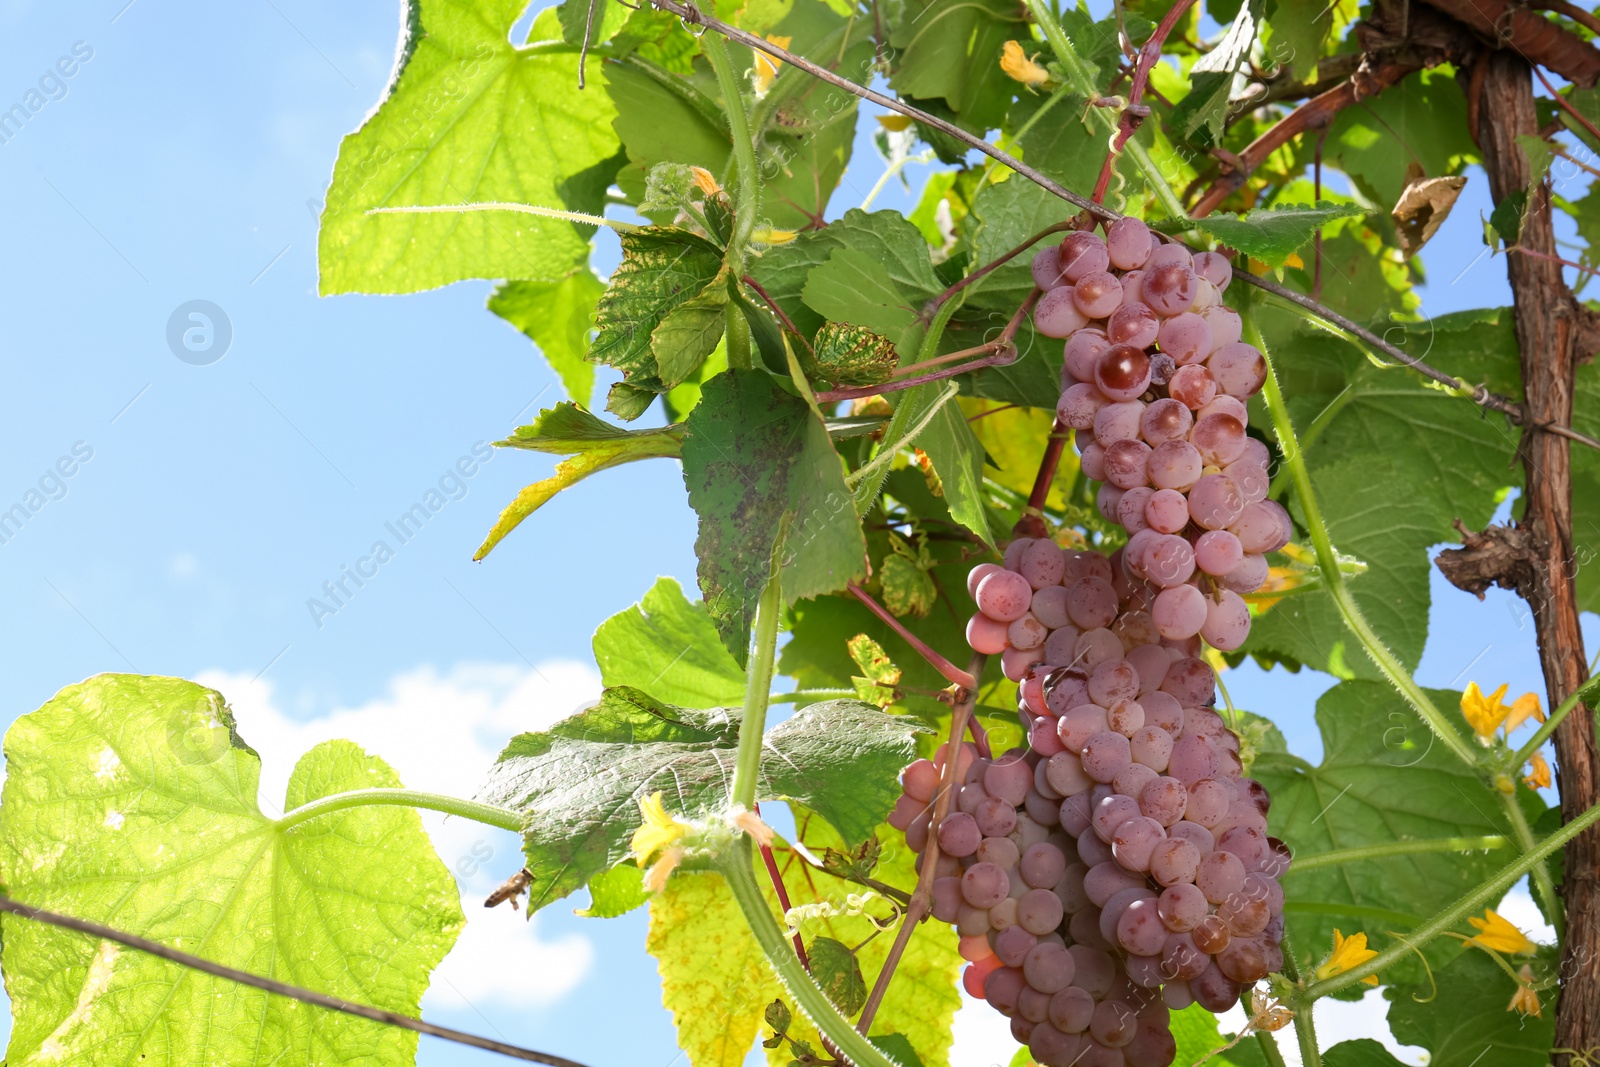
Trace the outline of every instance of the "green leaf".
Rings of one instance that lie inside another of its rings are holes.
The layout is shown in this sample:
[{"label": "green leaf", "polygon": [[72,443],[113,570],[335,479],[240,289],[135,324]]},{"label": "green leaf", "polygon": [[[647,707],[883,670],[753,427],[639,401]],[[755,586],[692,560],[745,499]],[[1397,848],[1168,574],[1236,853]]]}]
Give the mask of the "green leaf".
[{"label": "green leaf", "polygon": [[783,561],[783,593],[788,602],[837,590],[863,571],[864,542],[849,490],[825,427],[814,417],[804,401],[783,392],[765,372],[730,370],[706,383],[700,402],[684,423],[683,463],[690,504],[700,518],[696,549],[699,581],[706,607],[729,651],[742,666],[748,653],[751,619],[772,565],[773,550],[786,515],[790,516]]},{"label": "green leaf", "polygon": [[[1262,752],[1252,771],[1271,793],[1270,828],[1301,857],[1372,844],[1511,833],[1499,802],[1474,772],[1438,743],[1410,707],[1385,683],[1347,680],[1319,698],[1316,715],[1325,754],[1318,767],[1290,755]],[[1329,950],[1335,926],[1348,935],[1363,929],[1381,948],[1386,930],[1405,932],[1500,869],[1506,857],[1496,852],[1454,853],[1433,852],[1384,857],[1297,873],[1293,863],[1283,879],[1290,935],[1301,954],[1318,960]],[[1421,949],[1433,966],[1440,967],[1461,950],[1455,942],[1440,938]],[[1388,982],[1420,978],[1423,972],[1413,955],[1378,976]],[[1440,708],[1455,708],[1460,693],[1429,691]]]},{"label": "green leaf", "polygon": [[[471,3],[407,0],[403,49],[381,106],[341,145],[319,232],[320,291],[325,295],[348,292],[414,292],[469,278],[499,278],[558,281],[588,260],[591,226],[507,212],[368,215],[376,207],[504,202],[599,213],[614,170],[619,142],[611,127],[616,111],[601,91],[576,92],[578,57],[565,47],[514,48],[508,33],[526,7],[516,0],[477,0]],[[534,26],[553,37],[558,31],[553,14]],[[600,59],[591,55],[586,69],[592,83],[600,73]]]},{"label": "green leaf", "polygon": [[[986,543],[993,544],[994,535],[990,528],[983,484],[984,452],[958,404],[943,402],[915,443],[930,459],[939,477],[951,517],[973,532]],[[944,394],[944,382],[932,382],[903,391],[898,403],[912,405],[909,425],[916,424],[931,404],[939,401]]]},{"label": "green leaf", "polygon": [[999,125],[1010,102],[1014,85],[999,68],[999,56],[1005,40],[1029,36],[1018,7],[1003,0],[908,0],[903,18],[895,21],[890,31],[890,42],[898,51],[896,68],[890,73],[890,83],[901,95],[924,99],[942,98],[957,115],[964,127],[980,131]]},{"label": "green leaf", "polygon": [[829,322],[818,331],[814,341],[815,353],[803,351],[800,358],[807,377],[845,387],[880,384],[888,379],[899,361],[894,345],[885,337],[861,326]]},{"label": "green leaf", "polygon": [[627,8],[613,0],[565,0],[558,8],[562,37],[568,44],[577,45],[583,42],[588,28],[588,42],[591,47],[611,39],[622,29],[630,14]]},{"label": "green leaf", "polygon": [[[12,896],[31,905],[114,926],[233,967],[414,1016],[432,970],[447,953],[464,922],[454,881],[433,851],[416,812],[394,807],[347,808],[282,831],[257,808],[259,756],[243,742],[221,694],[175,678],[101,675],[69,688],[13,724],[5,739],[7,774],[0,811],[0,878]],[[3,919],[5,976],[13,1013],[9,1062],[154,1063],[181,1065],[288,1061],[327,1065],[361,1063],[402,1067],[414,1061],[416,1033],[319,1010],[111,944],[8,915]],[[288,785],[285,808],[351,789],[401,785],[389,767],[348,741],[322,743],[299,760]]]},{"label": "green leaf", "polygon": [[750,273],[806,337],[813,337],[827,319],[801,297],[810,274],[839,249],[851,249],[874,261],[882,278],[893,285],[903,302],[914,307],[944,289],[932,268],[928,247],[920,232],[899,213],[891,211],[865,212],[852,208],[840,219],[823,228],[802,233],[794,241],[767,250],[750,268]]},{"label": "green leaf", "polygon": [[[640,824],[639,801],[660,790],[672,815],[700,818],[725,808],[738,729],[737,712],[723,709],[698,710],[662,703],[635,688],[606,688],[598,705],[553,725],[547,732],[518,734],[501,753],[480,793],[483,799],[524,813],[524,853],[533,876],[529,913],[580,888],[590,878],[630,857],[630,837]],[[857,701],[830,701],[809,706],[767,733],[758,799],[797,800],[817,810],[852,841],[861,839],[884,816],[898,793],[898,771],[912,756],[912,735],[921,728],[913,719],[891,716]]]},{"label": "green leaf", "polygon": [[676,307],[660,323],[651,335],[651,350],[656,360],[658,376],[665,389],[671,389],[690,377],[722,339],[730,296],[725,274],[720,274],[697,295]]},{"label": "green leaf", "polygon": [[1408,180],[1408,167],[1418,163],[1429,178],[1456,173],[1479,157],[1468,130],[1466,101],[1453,73],[1441,70],[1415,73],[1363,102],[1363,107],[1342,110],[1329,128],[1324,155],[1325,164],[1342,169],[1371,200],[1387,209],[1396,204]]},{"label": "green leaf", "polygon": [[[1424,386],[1410,371],[1378,367],[1360,350],[1321,331],[1284,332],[1274,348],[1279,373],[1335,548],[1367,564],[1365,573],[1347,577],[1350,592],[1380,637],[1409,668],[1417,665],[1426,639],[1431,546],[1456,539],[1455,518],[1477,529],[1491,518],[1505,488],[1519,478],[1510,463],[1517,437],[1500,422],[1486,418],[1470,400]],[[1246,647],[1251,653],[1273,653],[1343,676],[1379,677],[1374,666],[1349,633],[1329,593],[1315,588],[1286,596],[1256,620]],[[1451,314],[1425,323],[1397,322],[1383,329],[1390,341],[1471,383],[1502,372],[1507,358],[1515,368],[1515,344],[1509,312]],[[1263,310],[1264,322],[1283,321],[1277,311]]]},{"label": "green leaf", "polygon": [[[1216,1016],[1198,1005],[1191,1006],[1171,1013],[1169,1017],[1170,1028],[1177,1045],[1177,1053],[1173,1064],[1194,1064],[1204,1057],[1227,1044],[1230,1039],[1220,1033]],[[1263,1060],[1252,1035],[1226,1052],[1219,1052],[1204,1061],[1209,1067],[1252,1067]]]},{"label": "green leaf", "polygon": [[845,944],[831,937],[816,937],[808,948],[811,973],[828,997],[845,1017],[853,1017],[865,1004],[867,989],[860,965],[855,956]]},{"label": "green leaf", "polygon": [[902,1067],[924,1067],[923,1062],[910,1042],[902,1033],[885,1033],[870,1036],[869,1041]]},{"label": "green leaf", "polygon": [[605,687],[624,685],[647,690],[664,701],[690,707],[741,706],[745,692],[745,674],[719,641],[715,627],[701,603],[689,601],[676,580],[662,576],[639,602],[604,621],[593,636],[593,651]]},{"label": "green leaf", "polygon": [[914,355],[923,332],[918,313],[920,307],[914,297],[883,272],[881,261],[851,247],[833,250],[827,261],[810,272],[802,295],[806,304],[829,320],[851,324],[885,336],[899,353]]},{"label": "green leaf", "polygon": [[1334,6],[1316,0],[1275,0],[1268,17],[1271,40],[1269,50],[1274,59],[1286,67],[1294,80],[1305,81],[1313,77],[1328,42],[1335,32]]},{"label": "green leaf", "polygon": [[1507,1009],[1516,984],[1481,951],[1465,951],[1450,966],[1437,972],[1437,997],[1426,979],[1414,988],[1397,990],[1387,1018],[1396,1041],[1429,1049],[1429,1067],[1467,1067],[1492,1063],[1497,1067],[1541,1067],[1549,1062],[1554,1036],[1554,1011],[1547,1007],[1542,1018],[1526,1017]]},{"label": "green leaf", "polygon": [[587,405],[594,389],[594,369],[586,360],[597,302],[606,287],[586,266],[555,282],[515,281],[502,283],[489,298],[488,309],[510,323],[533,341],[560,378],[570,398],[577,403]]},{"label": "green leaf", "polygon": [[738,906],[720,875],[712,873],[680,873],[671,878],[663,890],[652,897],[645,948],[656,960],[662,983],[662,1001],[674,1018],[679,1044],[691,1067],[741,1067],[756,1038],[763,1018],[762,1004],[770,1004],[780,990],[766,960],[747,927]]},{"label": "green leaf", "polygon": [[1325,1050],[1322,1055],[1323,1067],[1407,1067],[1397,1059],[1378,1041],[1371,1039],[1345,1040]]},{"label": "green leaf", "polygon": [[[622,370],[625,380],[613,386],[606,408],[627,421],[641,416],[653,398],[689,375],[686,370],[674,381],[667,381],[653,345],[653,335],[671,315],[702,294],[722,270],[722,252],[708,241],[688,231],[666,227],[649,227],[619,234],[623,257],[596,309],[598,331],[587,358]],[[681,369],[673,362],[671,372],[676,376]]]},{"label": "green leaf", "polygon": [[590,907],[575,911],[578,915],[590,918],[609,918],[621,916],[644,904],[648,898],[643,886],[643,872],[635,863],[623,862],[594,876],[587,883],[591,898]]},{"label": "green leaf", "polygon": [[1228,116],[1228,105],[1235,75],[1246,61],[1258,34],[1264,0],[1252,0],[1241,5],[1217,46],[1199,59],[1190,69],[1191,90],[1173,109],[1168,123],[1182,138],[1206,145],[1220,143]]},{"label": "green leaf", "polygon": [[1311,241],[1321,227],[1336,219],[1362,216],[1367,213],[1357,205],[1319,200],[1315,205],[1295,204],[1275,204],[1270,208],[1253,210],[1241,216],[1218,214],[1199,219],[1170,220],[1157,226],[1165,232],[1179,232],[1196,227],[1221,243],[1275,268],[1282,266],[1292,254]]},{"label": "green leaf", "polygon": [[502,512],[473,559],[482,560],[513,529],[562,490],[599,471],[628,462],[650,458],[679,456],[684,430],[678,425],[638,431],[624,430],[606,423],[575,404],[564,402],[542,412],[531,425],[518,428],[513,437],[495,445],[572,456],[557,465],[551,477],[525,487]]}]

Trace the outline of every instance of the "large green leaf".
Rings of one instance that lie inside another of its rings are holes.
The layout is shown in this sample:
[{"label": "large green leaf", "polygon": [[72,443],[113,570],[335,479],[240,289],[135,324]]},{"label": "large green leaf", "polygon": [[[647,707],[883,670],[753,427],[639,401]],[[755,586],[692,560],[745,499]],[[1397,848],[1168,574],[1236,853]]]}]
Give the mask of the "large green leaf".
[{"label": "large green leaf", "polygon": [[964,127],[981,132],[1000,124],[1017,86],[999,68],[1001,46],[1009,39],[1030,37],[1019,7],[1004,0],[908,0],[903,18],[892,25],[889,42],[900,52],[889,82],[902,95],[922,99],[943,98]]},{"label": "large green leaf", "polygon": [[[1317,767],[1289,754],[1260,753],[1252,772],[1271,792],[1270,827],[1299,856],[1391,842],[1512,833],[1498,799],[1472,770],[1437,742],[1408,705],[1385,683],[1347,680],[1319,699],[1316,713],[1325,755]],[[1292,866],[1283,881],[1290,932],[1299,951],[1317,960],[1329,950],[1335,926],[1348,935],[1362,930],[1381,948],[1390,929],[1404,934],[1446,903],[1468,892],[1508,862],[1508,851],[1463,853],[1432,852],[1385,857],[1299,872]],[[1440,938],[1422,949],[1435,968],[1461,951],[1455,942]],[[1379,977],[1393,981],[1422,977],[1414,957],[1408,957]],[[1433,690],[1429,694],[1440,708],[1454,709],[1460,693]],[[1530,813],[1543,808],[1531,792],[1522,793]]]},{"label": "large green leaf", "polygon": [[[415,811],[391,807],[347,808],[282,830],[257,807],[259,756],[240,738],[221,694],[181,679],[105,674],[64,690],[42,708],[17,720],[5,737],[7,776],[0,811],[0,876],[11,895],[29,904],[117,927],[229,966],[414,1016],[432,970],[449,950],[463,922],[454,881],[432,850]],[[326,1012],[110,944],[8,915],[3,919],[5,976],[14,1014],[8,1060],[15,1063],[214,1065],[224,1063],[272,1063],[406,1065],[414,1060],[416,1033]],[[401,784],[387,766],[347,741],[323,743],[298,761],[284,801],[288,810],[339,791]]]},{"label": "large green leaf", "polygon": [[1466,100],[1452,71],[1436,70],[1417,72],[1363,102],[1363,107],[1342,110],[1330,127],[1323,160],[1348,174],[1357,186],[1386,209],[1396,204],[1408,178],[1408,170],[1414,163],[1420,165],[1428,178],[1459,172],[1466,164],[1477,160],[1477,150],[1468,130]]},{"label": "large green leaf", "polygon": [[585,266],[558,281],[512,281],[500,285],[489,299],[488,308],[522,332],[538,346],[547,361],[560,377],[570,399],[581,405],[589,404],[594,388],[594,367],[586,361],[597,302],[606,286]]},{"label": "large green leaf", "polygon": [[838,590],[863,571],[864,542],[850,493],[826,429],[804,402],[782,391],[766,372],[729,370],[706,383],[700,401],[684,423],[683,463],[690,504],[700,518],[696,548],[699,582],[709,612],[725,645],[742,666],[748,653],[751,620],[773,563],[773,549],[787,516],[788,530],[782,556],[784,597],[790,602]]},{"label": "large green leaf", "polygon": [[[535,37],[555,40],[518,48],[509,43],[509,30],[526,8],[519,0],[407,0],[400,60],[381,106],[341,144],[319,234],[320,292],[414,292],[469,278],[504,278],[557,281],[588,260],[591,226],[509,212],[369,215],[371,208],[503,202],[598,213],[617,161],[618,141],[610,126],[615,113],[609,97],[593,89],[577,92],[577,50],[562,43],[554,10],[535,22]],[[599,77],[600,60],[591,56],[587,70],[591,84]]]},{"label": "large green leaf", "polygon": [[[704,817],[726,807],[739,725],[736,710],[697,710],[663,703],[636,689],[616,686],[605,691],[598,705],[552,726],[548,731],[515,736],[499,757],[480,793],[484,799],[525,813],[524,852],[533,876],[529,906],[532,911],[576,890],[591,877],[628,858],[631,836],[640,823],[639,801],[661,790],[668,811],[679,816]],[[852,843],[865,837],[887,812],[898,792],[898,771],[911,757],[913,734],[921,728],[915,719],[889,715],[858,701],[831,701],[809,706],[768,732],[757,799],[797,800],[818,811]]]},{"label": "large green leaf", "polygon": [[948,387],[942,382],[931,382],[901,392],[899,403],[912,405],[909,426],[918,423],[933,403],[939,406],[914,444],[927,454],[939,476],[944,498],[951,516],[988,544],[996,539],[990,527],[983,484],[984,451],[961,408],[951,400],[942,400]]},{"label": "large green leaf", "polygon": [[631,432],[608,424],[575,404],[564,402],[542,412],[531,425],[518,428],[512,438],[495,443],[499,446],[570,456],[557,465],[552,476],[524,488],[503,511],[473,558],[481,561],[513,529],[562,490],[599,471],[635,460],[679,456],[683,438],[682,427],[675,425]]},{"label": "large green leaf", "polygon": [[593,648],[604,686],[626,685],[647,690],[664,701],[687,706],[739,706],[745,694],[745,674],[722,645],[712,622],[701,603],[690,603],[675,579],[663,577],[635,604],[603,622],[593,637]]},{"label": "large green leaf", "polygon": [[[1503,424],[1486,418],[1470,400],[1427,387],[1408,370],[1376,366],[1361,351],[1323,332],[1302,331],[1275,345],[1274,356],[1335,548],[1366,563],[1366,572],[1346,578],[1351,593],[1379,635],[1406,665],[1416,666],[1426,639],[1430,546],[1457,539],[1452,523],[1458,518],[1476,529],[1491,517],[1505,487],[1518,479],[1510,461],[1517,440]],[[1284,597],[1254,624],[1247,648],[1253,652],[1284,656],[1342,676],[1377,677],[1376,669],[1348,632],[1330,595],[1314,588]],[[1464,312],[1425,323],[1401,323],[1387,329],[1391,341],[1470,382],[1481,381],[1515,356],[1509,315]]]},{"label": "large green leaf", "polygon": [[1380,1043],[1372,1039],[1344,1040],[1325,1050],[1322,1056],[1324,1067],[1406,1067]]},{"label": "large green leaf", "polygon": [[1541,1067],[1549,1062],[1554,1036],[1554,1011],[1547,1006],[1542,1018],[1524,1016],[1507,1009],[1516,984],[1483,953],[1473,949],[1436,974],[1437,986],[1425,979],[1413,988],[1397,990],[1387,1018],[1396,1041],[1429,1049],[1429,1067],[1481,1067],[1491,1063],[1498,1067]]}]

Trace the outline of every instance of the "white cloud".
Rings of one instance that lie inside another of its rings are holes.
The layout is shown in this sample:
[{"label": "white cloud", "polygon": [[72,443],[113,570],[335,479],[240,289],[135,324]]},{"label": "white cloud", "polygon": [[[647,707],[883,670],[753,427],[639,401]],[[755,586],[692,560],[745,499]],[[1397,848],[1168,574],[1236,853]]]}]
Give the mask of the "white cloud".
[{"label": "white cloud", "polygon": [[[427,666],[395,676],[384,696],[313,719],[293,719],[281,709],[270,681],[216,671],[201,673],[196,680],[221,692],[233,708],[241,736],[262,756],[261,807],[268,815],[280,815],[287,783],[296,761],[315,744],[332,739],[352,740],[391,765],[408,788],[462,797],[472,797],[502,746],[515,733],[544,729],[594,698],[600,687],[599,675],[587,665],[561,660],[531,669],[495,664],[458,664],[446,673]],[[539,916],[529,920],[505,907],[484,910],[482,897],[522,865],[516,835],[433,812],[422,812],[423,822],[438,852],[458,881],[468,922],[452,952],[436,972],[424,1006],[445,1011],[486,1003],[519,1008],[547,1007],[579,984],[594,961],[591,941],[577,934],[541,940]]]}]

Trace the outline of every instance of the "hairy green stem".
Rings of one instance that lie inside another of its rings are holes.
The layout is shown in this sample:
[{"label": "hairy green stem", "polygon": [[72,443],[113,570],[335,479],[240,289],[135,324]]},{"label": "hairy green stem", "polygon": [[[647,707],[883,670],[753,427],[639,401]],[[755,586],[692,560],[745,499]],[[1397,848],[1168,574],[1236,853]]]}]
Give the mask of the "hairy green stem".
[{"label": "hairy green stem", "polygon": [[1459,837],[1404,841],[1338,850],[1307,856],[1294,856],[1291,865],[1291,873],[1299,873],[1367,860],[1422,853],[1502,849],[1513,842],[1502,834],[1477,837]]},{"label": "hairy green stem", "polygon": [[752,341],[750,329],[737,300],[730,300],[725,309],[726,350],[729,367],[735,370],[753,370]]},{"label": "hairy green stem", "polygon": [[[1067,37],[1058,20],[1044,0],[1025,0],[1026,6],[1043,32],[1058,61],[1067,73],[1071,87],[1088,101],[1100,95],[1098,87],[1094,85],[1090,71]],[[1187,218],[1187,213],[1168,182],[1143,145],[1133,138],[1123,148],[1143,173],[1148,184],[1168,213],[1177,218]],[[1091,109],[1109,134],[1118,130],[1118,120],[1108,108],[1095,107]]]},{"label": "hairy green stem", "polygon": [[917,361],[919,363],[926,361],[937,355],[938,346],[946,327],[958,308],[965,301],[962,299],[950,299],[941,304],[927,330],[919,350]]},{"label": "hairy green stem", "polygon": [[1415,929],[1405,940],[1390,947],[1360,966],[1314,983],[1302,990],[1296,999],[1298,1006],[1309,1006],[1312,1001],[1350,986],[1396,962],[1433,938],[1464,922],[1466,918],[1496,899],[1536,866],[1600,819],[1600,805],[1596,805],[1572,820],[1473,890]]},{"label": "hairy green stem", "polygon": [[281,817],[275,824],[277,829],[286,830],[322,815],[356,807],[380,805],[432,810],[520,833],[524,824],[523,817],[515,811],[497,806],[443,795],[398,788],[375,788],[338,793],[323,797],[294,809]]},{"label": "hairy green stem", "polygon": [[1481,768],[1481,757],[1436,706],[1370,626],[1347,588],[1310,480],[1308,468],[1280,388],[1272,361],[1251,307],[1244,310],[1244,338],[1261,351],[1267,362],[1267,373],[1262,393],[1302,507],[1323,578],[1344,622],[1383,675],[1407,701],[1442,742],[1469,767]]},{"label": "hairy green stem", "polygon": [[818,1028],[821,1033],[853,1067],[899,1067],[846,1020],[802,966],[764,899],[752,872],[752,846],[749,836],[741,835],[733,844],[729,854],[718,860],[718,866],[756,939],[780,981],[794,999],[796,1005]]},{"label": "hairy green stem", "polygon": [[[1558,939],[1564,939],[1566,917],[1547,863],[1540,861],[1532,867],[1530,874],[1551,914]],[[1500,794],[1513,834],[1519,847],[1525,852],[1535,847],[1536,843],[1532,830],[1518,802],[1516,792]]]},{"label": "hairy green stem", "polygon": [[1273,1034],[1269,1031],[1257,1030],[1254,1036],[1264,1058],[1271,1067],[1287,1067]]},{"label": "hairy green stem", "polygon": [[737,184],[734,201],[735,215],[734,231],[729,242],[727,263],[735,277],[742,277],[744,251],[754,227],[759,206],[759,176],[755,160],[754,145],[739,78],[732,65],[724,40],[717,34],[706,34],[700,41],[701,48],[716,73],[727,116],[737,174]]},{"label": "hairy green stem", "polygon": [[1302,1067],[1321,1067],[1321,1058],[1316,1036],[1312,1003],[1307,1003],[1304,1008],[1296,1012],[1294,1018],[1294,1027],[1301,1054]]},{"label": "hairy green stem", "polygon": [[[940,394],[917,421],[891,440],[886,431],[884,445],[873,459],[846,477],[847,486],[853,488],[867,486],[875,491],[897,454],[923,432],[943,405],[956,395],[958,388],[954,382],[946,382],[941,388]],[[901,399],[900,406],[909,410],[913,405],[908,403],[915,389],[907,392]]]},{"label": "hairy green stem", "polygon": [[1593,686],[1600,682],[1600,672],[1592,675],[1575,690],[1549,717],[1523,746],[1506,761],[1505,769],[1514,774],[1542,747],[1562,721],[1581,703],[1583,698]]},{"label": "hairy green stem", "polygon": [[750,657],[747,672],[747,688],[739,734],[732,788],[732,802],[748,810],[754,809],[771,681],[773,676],[777,636],[782,608],[781,579],[776,560],[785,539],[781,533],[775,548],[770,577],[757,605],[755,637],[755,647]]}]

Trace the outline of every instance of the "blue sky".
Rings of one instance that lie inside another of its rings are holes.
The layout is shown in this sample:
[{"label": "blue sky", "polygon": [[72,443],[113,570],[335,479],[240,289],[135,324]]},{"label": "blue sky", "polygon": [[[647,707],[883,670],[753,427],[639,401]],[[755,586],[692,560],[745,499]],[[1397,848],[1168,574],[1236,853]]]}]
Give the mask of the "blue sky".
[{"label": "blue sky", "polygon": [[[305,606],[465,457],[562,395],[559,383],[521,336],[482,309],[491,284],[477,281],[411,297],[315,297],[315,205],[327,186],[337,145],[377,100],[390,69],[398,23],[395,3],[276,0],[181,6],[164,0],[0,1],[0,109],[24,98],[63,56],[79,55],[72,77],[45,83],[54,96],[0,147],[0,201],[6,205],[7,239],[0,275],[4,304],[7,413],[0,425],[0,508],[40,485],[54,497],[0,547],[0,637],[9,653],[0,683],[0,726],[40,704],[62,686],[105,670],[206,677],[225,691],[278,789],[294,755],[323,736],[352,736],[393,761],[410,783],[464,791],[506,735],[560,718],[593,692],[589,635],[664,574],[693,587],[693,524],[676,466],[660,460],[613,470],[562,495],[478,566],[469,557],[505,501],[553,464],[529,453],[498,454],[443,489],[454,497],[333,615],[316,620]],[[677,1052],[643,940],[643,913],[608,922],[582,921],[557,904],[529,928],[508,912],[473,915],[468,941],[424,1006],[439,1020],[594,1063],[669,1067]],[[1435,580],[1434,633],[1420,675],[1427,684],[1459,687],[1469,677],[1541,690],[1530,625],[1516,601],[1496,592],[1482,605]],[[1479,174],[1425,257],[1436,280],[1423,293],[1429,314],[1505,301],[1502,265],[1486,258],[1449,284],[1481,249],[1476,222],[1488,199]],[[1236,701],[1276,717],[1299,752],[1316,755],[1311,703],[1332,679],[1244,668],[1229,679]],[[519,865],[511,838],[430,822],[467,895],[477,897]],[[168,319],[194,299],[220,306],[233,334],[225,356],[204,366],[180,361],[167,346]],[[882,169],[864,140],[834,208],[858,204]],[[467,1063],[483,1057],[423,1039],[423,1064]],[[71,478],[46,477],[77,449]],[[896,182],[877,206],[905,206]]]}]

